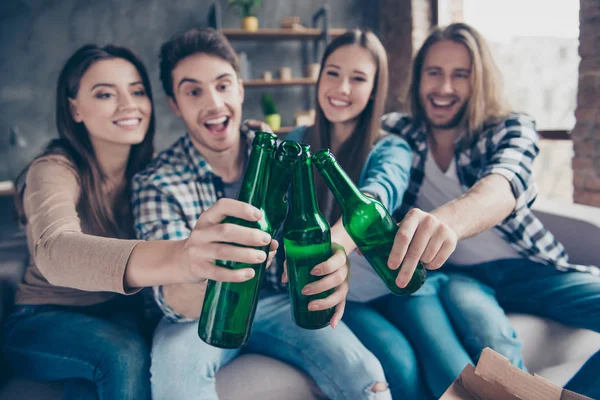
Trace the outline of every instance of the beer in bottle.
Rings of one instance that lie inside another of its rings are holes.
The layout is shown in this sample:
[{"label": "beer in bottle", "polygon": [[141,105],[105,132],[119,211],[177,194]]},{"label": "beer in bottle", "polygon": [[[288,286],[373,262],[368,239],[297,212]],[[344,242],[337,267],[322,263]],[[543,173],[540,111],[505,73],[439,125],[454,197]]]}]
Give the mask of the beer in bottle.
[{"label": "beer in bottle", "polygon": [[290,211],[284,225],[284,243],[289,281],[289,291],[291,300],[293,317],[297,325],[306,329],[319,329],[327,326],[334,313],[334,308],[324,310],[308,311],[308,303],[314,300],[325,298],[332,293],[333,289],[314,295],[305,295],[301,293],[304,286],[321,278],[310,273],[314,267],[330,258],[332,254],[330,228],[328,223],[319,210],[314,188],[310,146],[302,144],[302,154],[293,172]]},{"label": "beer in bottle", "polygon": [[398,287],[395,282],[399,270],[391,270],[387,265],[388,260],[398,228],[392,217],[380,202],[361,193],[338,163],[328,149],[321,149],[313,157],[314,164],[342,208],[342,219],[344,227],[364,256],[392,292],[398,295],[407,295],[416,292],[424,283],[426,276],[426,270],[420,261],[411,279],[405,288]]},{"label": "beer in bottle", "polygon": [[[223,348],[239,348],[246,344],[250,333],[258,300],[260,288],[263,283],[267,261],[260,264],[250,264],[218,260],[214,263],[219,266],[231,269],[254,268],[255,276],[249,280],[241,283],[208,281],[198,329],[199,337],[210,345]],[[271,162],[275,153],[276,136],[270,133],[262,132],[257,132],[252,144],[252,149],[238,199],[243,202],[248,203],[263,211],[263,217],[260,221],[254,222],[232,217],[226,217],[222,223],[230,223],[261,230],[270,234],[271,227],[265,212],[265,197]],[[270,245],[258,248],[268,254]]]}]

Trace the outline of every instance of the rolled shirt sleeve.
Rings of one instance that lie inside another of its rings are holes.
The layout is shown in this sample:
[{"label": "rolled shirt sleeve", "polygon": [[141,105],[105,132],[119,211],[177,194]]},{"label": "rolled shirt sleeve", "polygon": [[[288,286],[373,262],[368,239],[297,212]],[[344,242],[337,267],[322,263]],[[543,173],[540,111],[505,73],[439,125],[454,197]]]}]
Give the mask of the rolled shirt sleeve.
[{"label": "rolled shirt sleeve", "polygon": [[494,135],[492,139],[495,146],[488,161],[482,171],[481,178],[491,174],[498,174],[504,176],[509,182],[516,201],[515,212],[531,205],[537,196],[538,190],[533,178],[532,172],[533,162],[539,151],[538,145],[539,139],[534,120],[524,114],[516,118],[507,119]]}]

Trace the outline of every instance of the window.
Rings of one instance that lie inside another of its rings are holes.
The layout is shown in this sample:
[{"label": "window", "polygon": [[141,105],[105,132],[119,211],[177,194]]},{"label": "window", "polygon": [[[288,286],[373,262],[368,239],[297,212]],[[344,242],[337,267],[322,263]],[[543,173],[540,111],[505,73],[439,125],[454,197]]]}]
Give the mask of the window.
[{"label": "window", "polygon": [[[438,0],[438,23],[443,26],[453,22],[463,21],[473,26],[482,33],[490,45],[495,60],[503,75],[506,98],[515,111],[525,112],[535,118],[539,130],[571,130],[575,124],[575,113],[578,84],[578,70],[580,59],[578,54],[579,38],[579,0],[565,0],[550,3],[546,0]],[[540,196],[553,199],[572,202],[573,193],[571,160],[573,151],[571,141],[541,140],[540,153],[534,167],[537,182],[540,187]]]},{"label": "window", "polygon": [[513,109],[527,113],[535,117],[539,130],[569,130],[573,128],[575,121],[574,113],[576,105],[579,58],[578,51],[579,39],[579,0],[564,0],[550,4],[545,0],[439,0],[439,24],[442,25],[461,20],[473,26],[481,32],[490,44],[494,58],[503,74],[506,95]]}]

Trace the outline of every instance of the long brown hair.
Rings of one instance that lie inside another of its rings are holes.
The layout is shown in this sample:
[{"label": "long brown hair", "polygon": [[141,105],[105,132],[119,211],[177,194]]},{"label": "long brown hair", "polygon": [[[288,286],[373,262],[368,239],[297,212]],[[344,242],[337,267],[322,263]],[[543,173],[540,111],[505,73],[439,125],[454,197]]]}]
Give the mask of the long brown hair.
[{"label": "long brown hair", "polygon": [[[154,107],[149,76],[141,60],[129,49],[112,45],[101,47],[89,44],[79,48],[67,61],[59,75],[56,94],[56,127],[60,138],[52,140],[37,158],[53,154],[59,154],[68,158],[74,165],[77,171],[81,190],[77,206],[77,210],[92,233],[97,235],[120,238],[133,237],[133,220],[130,202],[130,181],[134,174],[146,166],[152,158],[155,127],[154,114]],[[124,59],[134,65],[141,77],[147,95],[152,105],[152,111],[147,132],[142,142],[132,146],[125,173],[126,185],[112,205],[102,189],[106,178],[98,162],[87,130],[84,124],[75,122],[71,114],[69,100],[77,97],[81,79],[87,70],[98,61],[116,58]],[[17,187],[21,186],[16,198],[16,206],[21,222],[26,223],[26,218],[23,206],[23,197],[25,185],[19,183],[26,174],[28,166],[17,180]]]},{"label": "long brown hair", "polygon": [[416,55],[412,64],[411,81],[408,94],[407,105],[416,123],[426,122],[426,116],[419,97],[420,83],[424,61],[429,50],[435,43],[448,40],[464,45],[467,49],[471,58],[471,65],[470,82],[472,90],[464,117],[469,136],[486,124],[495,122],[508,114],[509,108],[503,95],[503,84],[501,74],[492,57],[489,47],[481,34],[475,28],[463,23],[453,23],[444,28],[438,27],[434,28]]},{"label": "long brown hair", "polygon": [[[318,89],[328,57],[336,50],[343,46],[356,45],[368,50],[376,64],[376,72],[373,89],[370,99],[358,118],[357,124],[352,134],[341,147],[335,156],[338,162],[354,183],[358,183],[361,171],[367,159],[369,152],[379,136],[380,128],[380,120],[383,114],[388,90],[388,63],[386,51],[376,35],[369,31],[356,29],[347,32],[333,40],[326,49],[321,61],[321,71],[317,84]],[[316,113],[315,122],[309,141],[311,148],[315,151],[321,148],[330,148],[332,143],[331,126],[319,104],[317,88]],[[327,187],[321,177],[315,175],[315,185],[321,211],[325,212],[327,208]],[[332,223],[338,220],[341,215],[341,209],[336,202],[327,218]]]}]

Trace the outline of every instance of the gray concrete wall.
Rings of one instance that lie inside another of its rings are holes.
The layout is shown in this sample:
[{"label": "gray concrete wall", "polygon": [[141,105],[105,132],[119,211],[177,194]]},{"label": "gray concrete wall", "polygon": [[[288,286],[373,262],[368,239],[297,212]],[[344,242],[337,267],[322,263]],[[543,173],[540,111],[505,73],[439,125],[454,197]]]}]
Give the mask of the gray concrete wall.
[{"label": "gray concrete wall", "polygon": [[[170,114],[158,78],[157,54],[161,43],[177,31],[193,27],[207,27],[207,16],[211,1],[199,0],[1,0],[0,5],[0,180],[11,179],[56,133],[54,125],[54,95],[57,76],[65,60],[81,45],[91,42],[102,44],[114,43],[130,47],[138,53],[146,64],[151,75],[156,104],[157,126],[157,148],[163,149],[183,133],[183,124]],[[265,70],[276,70],[284,63],[292,68],[294,76],[302,76],[305,51],[312,55],[310,43],[294,42],[233,42],[236,49],[247,53],[253,77],[257,78]],[[377,31],[378,0],[329,0],[331,27],[367,27]],[[258,15],[262,27],[278,27],[280,18],[292,15],[300,16],[303,24],[310,27],[312,14],[324,4],[324,0],[263,0]],[[277,102],[284,124],[291,124],[296,111],[305,108],[306,96],[314,97],[313,89],[302,87],[268,88]],[[245,118],[262,118],[259,102],[263,88],[254,88],[246,90]],[[219,0],[223,11],[223,27],[239,27],[240,20],[236,12],[227,8],[227,0]],[[28,143],[27,148],[17,150],[9,145],[9,132],[14,126]]]}]

